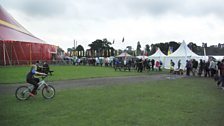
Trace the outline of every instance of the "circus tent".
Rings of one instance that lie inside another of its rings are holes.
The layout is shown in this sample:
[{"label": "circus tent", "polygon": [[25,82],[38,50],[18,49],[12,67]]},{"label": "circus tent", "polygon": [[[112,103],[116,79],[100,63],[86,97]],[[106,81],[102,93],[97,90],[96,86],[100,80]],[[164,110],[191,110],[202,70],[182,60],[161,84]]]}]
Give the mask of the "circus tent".
[{"label": "circus tent", "polygon": [[54,57],[56,57],[57,50],[57,46],[49,44],[48,44],[42,40],[36,37],[28,31],[21,25],[8,13],[6,11],[1,5],[0,8],[0,65],[15,65],[28,64],[33,63],[38,60],[48,61],[54,59]]}]

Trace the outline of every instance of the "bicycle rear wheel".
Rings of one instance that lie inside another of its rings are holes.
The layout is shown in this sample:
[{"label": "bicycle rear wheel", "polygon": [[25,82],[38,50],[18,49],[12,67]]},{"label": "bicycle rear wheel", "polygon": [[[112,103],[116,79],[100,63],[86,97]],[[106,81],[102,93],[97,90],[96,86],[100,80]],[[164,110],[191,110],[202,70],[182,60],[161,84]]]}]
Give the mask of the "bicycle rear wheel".
[{"label": "bicycle rear wheel", "polygon": [[27,87],[29,86],[21,86],[17,88],[15,94],[15,95],[17,99],[22,101],[23,100],[27,100],[30,96],[30,94],[31,90]]},{"label": "bicycle rear wheel", "polygon": [[49,85],[48,85],[44,87],[43,86],[42,92],[42,96],[46,99],[52,99],[55,95],[55,88],[53,86]]}]

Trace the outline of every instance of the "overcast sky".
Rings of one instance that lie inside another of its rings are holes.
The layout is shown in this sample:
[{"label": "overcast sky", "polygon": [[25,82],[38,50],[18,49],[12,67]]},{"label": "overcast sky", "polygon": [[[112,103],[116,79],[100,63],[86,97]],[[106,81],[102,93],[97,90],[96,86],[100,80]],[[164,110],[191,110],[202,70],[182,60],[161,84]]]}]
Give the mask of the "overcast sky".
[{"label": "overcast sky", "polygon": [[[174,41],[181,42],[184,40],[188,43],[193,42],[201,46],[202,42],[206,42],[210,45],[221,43],[224,43],[224,0],[0,0],[0,4],[22,25],[29,31],[37,37],[51,44],[57,45],[61,47],[65,50],[70,47],[73,47],[73,43],[74,39],[78,41],[78,45],[83,45],[85,49],[89,48],[88,45],[95,40],[106,38],[111,42],[115,39],[115,44],[111,45],[117,49],[123,49],[127,46],[131,46],[136,49],[139,40],[143,49],[147,43],[150,45],[154,43]],[[125,38],[125,43],[121,42],[123,37]]]}]

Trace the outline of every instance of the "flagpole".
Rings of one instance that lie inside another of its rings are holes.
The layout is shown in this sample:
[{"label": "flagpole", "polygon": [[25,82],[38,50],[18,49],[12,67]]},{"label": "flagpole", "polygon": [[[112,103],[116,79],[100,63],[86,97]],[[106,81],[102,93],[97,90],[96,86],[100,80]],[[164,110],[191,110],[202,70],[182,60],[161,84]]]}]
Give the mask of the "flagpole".
[{"label": "flagpole", "polygon": [[206,60],[206,53],[205,44],[203,42],[204,52],[204,60]]},{"label": "flagpole", "polygon": [[184,45],[185,55],[185,61],[183,62],[186,62],[187,58],[187,50],[186,46],[187,46],[184,40],[183,39],[183,43],[186,45]]}]

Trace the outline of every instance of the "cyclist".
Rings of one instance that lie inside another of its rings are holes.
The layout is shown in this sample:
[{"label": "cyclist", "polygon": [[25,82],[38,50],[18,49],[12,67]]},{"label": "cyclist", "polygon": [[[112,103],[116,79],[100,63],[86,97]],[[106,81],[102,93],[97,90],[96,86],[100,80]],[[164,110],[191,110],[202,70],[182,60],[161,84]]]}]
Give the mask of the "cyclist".
[{"label": "cyclist", "polygon": [[34,87],[31,93],[31,95],[36,95],[36,89],[37,91],[39,80],[40,82],[39,78],[34,77],[37,75],[38,77],[38,75],[42,76],[46,76],[47,74],[39,72],[37,72],[37,66],[36,65],[32,65],[32,66],[26,77],[27,84],[28,83],[29,83],[33,85],[34,85]]}]

